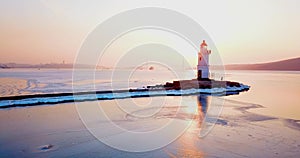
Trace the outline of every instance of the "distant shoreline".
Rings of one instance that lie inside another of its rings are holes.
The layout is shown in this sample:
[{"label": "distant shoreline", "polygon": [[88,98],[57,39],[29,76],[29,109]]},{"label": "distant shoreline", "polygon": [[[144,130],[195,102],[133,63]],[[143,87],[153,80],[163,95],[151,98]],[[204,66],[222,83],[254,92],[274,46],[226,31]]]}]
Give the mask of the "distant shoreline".
[{"label": "distant shoreline", "polygon": [[[220,69],[221,70],[225,68],[225,70],[249,70],[276,71],[300,71],[300,57],[296,58],[289,59],[272,62],[265,63],[251,64],[231,64],[218,66],[216,65],[211,65],[211,68],[216,70]],[[0,69],[72,69],[74,68],[74,64],[69,64],[71,63],[65,64],[52,63],[48,64],[29,64],[7,63],[0,63]],[[76,69],[92,69],[107,70],[122,69],[126,70],[127,69],[132,69],[133,67],[116,68],[112,67],[104,66],[97,66],[81,64],[76,64]],[[147,67],[140,67],[137,69],[142,70],[149,70],[149,68]],[[152,66],[151,65],[152,70],[156,70],[156,68]]]},{"label": "distant shoreline", "polygon": [[[285,70],[269,69],[240,69],[236,68],[236,69],[229,68],[225,68],[225,71],[254,71],[272,71],[277,72],[275,71],[288,72],[299,72],[300,70]],[[21,68],[17,67],[19,68],[0,68],[0,70],[16,70],[20,69],[25,70],[71,70],[74,68]],[[89,69],[91,70],[96,68],[77,68],[75,69],[89,70]],[[109,69],[103,69],[97,68],[95,69],[98,70],[114,70],[113,68]],[[124,68],[123,70],[130,70],[132,69],[128,69]],[[215,69],[213,70],[217,70],[219,69]],[[224,70],[222,69],[221,69],[219,70]]]}]

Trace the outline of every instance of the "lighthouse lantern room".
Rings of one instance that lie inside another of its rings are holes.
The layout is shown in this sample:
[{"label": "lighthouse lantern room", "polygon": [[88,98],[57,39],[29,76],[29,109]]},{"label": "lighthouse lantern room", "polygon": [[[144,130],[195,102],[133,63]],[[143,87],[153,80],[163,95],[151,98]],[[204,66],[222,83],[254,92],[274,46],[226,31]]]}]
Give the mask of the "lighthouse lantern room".
[{"label": "lighthouse lantern room", "polygon": [[209,55],[211,54],[211,50],[209,50],[207,49],[207,45],[204,39],[202,43],[200,46],[200,51],[198,53],[198,57],[197,74],[197,79],[200,80],[208,80],[209,78]]}]

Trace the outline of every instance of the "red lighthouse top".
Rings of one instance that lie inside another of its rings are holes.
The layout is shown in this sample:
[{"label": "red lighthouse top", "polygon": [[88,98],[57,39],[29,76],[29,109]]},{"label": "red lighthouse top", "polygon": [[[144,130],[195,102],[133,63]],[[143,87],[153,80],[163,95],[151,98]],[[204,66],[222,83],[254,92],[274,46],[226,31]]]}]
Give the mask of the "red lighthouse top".
[{"label": "red lighthouse top", "polygon": [[203,47],[208,45],[206,43],[204,39],[202,43],[200,46]]}]

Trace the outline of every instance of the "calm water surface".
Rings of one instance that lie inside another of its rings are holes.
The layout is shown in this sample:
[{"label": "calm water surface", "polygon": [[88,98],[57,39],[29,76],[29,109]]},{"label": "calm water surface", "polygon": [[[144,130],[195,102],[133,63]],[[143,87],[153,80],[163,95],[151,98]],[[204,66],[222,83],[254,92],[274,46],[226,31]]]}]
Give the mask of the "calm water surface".
[{"label": "calm water surface", "polygon": [[[2,86],[1,92],[0,96],[4,96],[5,88],[9,91],[9,88],[15,88],[19,91],[18,95],[23,94],[52,93],[64,92],[81,91],[99,90],[118,89],[140,87],[162,83],[176,79],[176,75],[175,75],[169,71],[141,71],[123,73],[126,75],[120,76],[126,78],[129,74],[129,79],[125,81],[121,78],[115,77],[112,78],[113,72],[109,70],[99,71],[92,73],[86,70],[82,70],[73,83],[72,80],[72,70],[47,70],[25,69],[2,69],[0,72],[0,79],[7,79],[11,78],[27,80],[27,86],[22,89],[17,89],[17,87]],[[262,105],[266,108],[253,109],[256,113],[286,118],[300,119],[300,72],[274,71],[226,71],[226,80],[235,81],[252,86],[251,89],[247,92],[240,93],[239,95],[227,96],[225,98]],[[184,76],[186,79],[194,77],[193,71],[182,72],[181,76]]]},{"label": "calm water surface", "polygon": [[250,90],[247,92],[241,93],[238,95],[233,96],[229,96],[228,98],[240,101],[258,104],[262,105],[266,108],[261,108],[253,110],[257,113],[262,114],[279,117],[296,119],[300,120],[300,72],[295,71],[291,72],[283,71],[226,71],[226,80],[229,80],[241,82],[251,86]]}]

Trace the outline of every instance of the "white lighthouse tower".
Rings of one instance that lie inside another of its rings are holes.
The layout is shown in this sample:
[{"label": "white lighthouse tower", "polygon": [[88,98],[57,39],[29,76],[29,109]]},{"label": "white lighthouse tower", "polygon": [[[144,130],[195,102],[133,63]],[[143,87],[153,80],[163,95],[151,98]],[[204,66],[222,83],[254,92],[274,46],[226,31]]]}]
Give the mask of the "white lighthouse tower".
[{"label": "white lighthouse tower", "polygon": [[207,49],[207,45],[204,39],[202,43],[200,46],[200,52],[198,52],[198,60],[197,71],[198,69],[197,74],[197,78],[198,80],[202,80],[209,79],[209,54],[211,54],[211,50],[209,50]]}]

